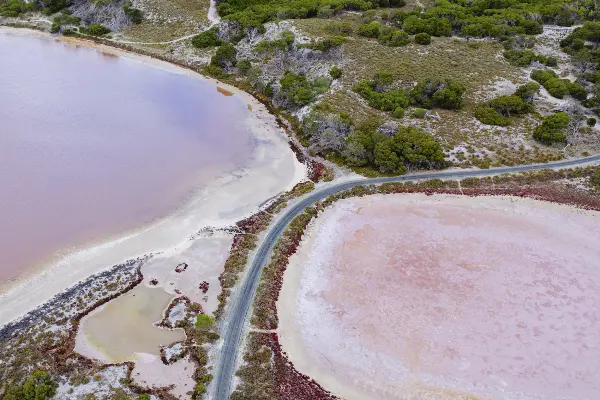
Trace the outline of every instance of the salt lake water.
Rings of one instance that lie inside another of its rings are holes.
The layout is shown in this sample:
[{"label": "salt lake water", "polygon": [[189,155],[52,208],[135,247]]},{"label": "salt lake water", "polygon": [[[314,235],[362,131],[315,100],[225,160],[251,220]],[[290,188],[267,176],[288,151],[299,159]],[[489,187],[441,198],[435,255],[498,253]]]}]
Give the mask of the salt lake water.
[{"label": "salt lake water", "polygon": [[81,246],[142,226],[167,215],[189,200],[191,195],[210,178],[239,168],[250,160],[253,144],[243,122],[249,111],[244,103],[235,97],[226,97],[216,91],[215,86],[199,79],[174,73],[127,58],[106,54],[99,51],[50,39],[0,33],[0,283],[16,279],[24,272]]}]

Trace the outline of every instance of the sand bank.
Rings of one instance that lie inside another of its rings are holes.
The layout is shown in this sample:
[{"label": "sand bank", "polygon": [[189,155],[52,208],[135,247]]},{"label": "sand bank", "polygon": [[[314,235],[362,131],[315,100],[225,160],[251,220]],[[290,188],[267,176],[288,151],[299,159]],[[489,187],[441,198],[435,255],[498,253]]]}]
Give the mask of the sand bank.
[{"label": "sand bank", "polygon": [[279,335],[282,348],[299,371],[310,376],[328,390],[345,399],[552,399],[597,398],[600,394],[600,333],[600,271],[598,243],[600,236],[600,213],[522,198],[405,194],[341,200],[313,222],[297,254],[291,257],[278,304],[280,323]]},{"label": "sand bank", "polygon": [[[231,98],[246,103],[251,111],[244,123],[254,142],[252,160],[248,166],[229,175],[216,177],[198,192],[190,202],[173,214],[148,226],[85,248],[71,251],[61,259],[38,268],[35,273],[3,286],[0,295],[2,306],[0,313],[0,324],[5,324],[48,300],[53,296],[92,274],[129,259],[152,252],[174,257],[173,263],[166,263],[170,266],[178,264],[177,257],[191,247],[190,239],[195,233],[207,227],[224,228],[256,211],[264,201],[292,187],[306,177],[306,169],[297,160],[288,146],[286,134],[276,125],[275,117],[268,112],[265,106],[248,94],[228,85],[201,76],[193,72],[162,61],[77,39],[61,38],[56,40],[74,45],[84,45],[105,53],[127,58],[175,73],[206,81],[214,85],[216,91],[217,84],[235,95]],[[53,38],[48,34],[31,30],[0,27],[0,34],[5,33]],[[220,244],[219,251],[226,246]]]}]

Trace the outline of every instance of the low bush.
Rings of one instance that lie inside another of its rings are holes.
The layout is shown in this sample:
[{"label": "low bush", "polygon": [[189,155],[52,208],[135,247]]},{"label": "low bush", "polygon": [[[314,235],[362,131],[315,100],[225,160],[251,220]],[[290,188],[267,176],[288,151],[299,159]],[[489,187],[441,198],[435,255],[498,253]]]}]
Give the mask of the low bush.
[{"label": "low bush", "polygon": [[563,112],[559,112],[545,118],[540,125],[535,128],[533,136],[535,140],[548,145],[555,143],[561,143],[566,141],[567,135],[563,132],[568,126],[570,119],[569,115]]},{"label": "low bush", "polygon": [[222,42],[217,36],[218,28],[214,27],[194,36],[192,39],[192,45],[197,48],[206,48],[220,46]]},{"label": "low bush", "polygon": [[425,33],[418,33],[420,34],[416,34],[414,38],[415,42],[416,43],[422,45],[427,45],[431,44],[431,37],[429,34]]},{"label": "low bush", "polygon": [[421,108],[417,108],[413,111],[412,115],[413,117],[422,119],[423,117],[424,119],[427,113],[427,112],[425,109]]},{"label": "low bush", "polygon": [[402,107],[397,107],[392,113],[392,117],[399,119],[404,117],[405,111]]},{"label": "low bush", "polygon": [[287,71],[280,80],[280,92],[285,99],[290,102],[292,106],[303,106],[311,102],[316,95],[325,93],[328,89],[331,82],[329,78],[325,76],[318,77],[310,83],[304,75],[297,74]]},{"label": "low bush", "polygon": [[359,29],[358,34],[361,36],[371,38],[378,38],[380,34],[380,23],[376,21],[375,21],[362,25]]},{"label": "low bush", "polygon": [[218,48],[214,56],[211,57],[211,65],[215,65],[221,68],[228,68],[233,66],[236,62],[237,51],[234,46],[230,43],[226,43]]},{"label": "low bush", "polygon": [[56,394],[57,383],[53,380],[48,372],[37,370],[32,372],[23,385],[9,386],[1,400],[43,400],[50,399]]},{"label": "low bush", "polygon": [[535,70],[531,72],[531,78],[544,86],[551,96],[561,99],[568,95],[569,95],[579,100],[586,100],[587,96],[587,92],[583,86],[577,83],[574,83],[567,79],[560,79],[553,71],[547,70]]},{"label": "low bush", "polygon": [[480,105],[475,108],[475,117],[481,122],[486,125],[505,126],[510,125],[510,119],[507,118],[498,113],[496,110],[488,105]]},{"label": "low bush", "polygon": [[405,32],[400,30],[393,30],[389,32],[383,32],[379,35],[378,40],[380,43],[388,46],[395,47],[404,46],[410,43],[411,39],[409,35]]},{"label": "low bush", "polygon": [[202,330],[206,330],[213,326],[215,322],[214,318],[206,314],[199,314],[197,317],[195,325],[196,328]]},{"label": "low bush", "polygon": [[410,99],[412,104],[427,108],[437,107],[449,109],[459,109],[462,104],[462,97],[465,91],[465,87],[461,84],[453,80],[449,79],[442,80],[438,79],[425,79],[418,82],[416,87],[411,90],[410,95]]},{"label": "low bush", "polygon": [[525,101],[529,103],[533,101],[534,96],[538,93],[540,89],[540,85],[535,82],[529,82],[525,84],[518,87],[514,94],[515,95],[521,98]]},{"label": "low bush", "polygon": [[403,90],[399,89],[393,90],[383,91],[383,87],[384,87],[390,84],[391,74],[380,73],[375,75],[374,79],[370,81],[361,81],[353,86],[353,90],[366,100],[367,100],[370,107],[384,111],[393,111],[399,108],[405,108],[409,103],[408,98]]},{"label": "low bush", "polygon": [[143,12],[139,9],[132,7],[132,6],[131,2],[127,1],[123,3],[123,9],[126,15],[130,20],[133,24],[139,24],[142,22],[143,16]]},{"label": "low bush", "polygon": [[103,26],[98,24],[91,24],[86,28],[82,28],[83,33],[94,36],[102,36],[107,34],[111,32],[109,28]]},{"label": "low bush", "polygon": [[244,75],[248,73],[251,67],[252,69],[252,64],[250,60],[244,59],[243,60],[239,60],[237,61],[235,66],[240,74]]},{"label": "low bush", "polygon": [[333,80],[338,79],[342,77],[343,73],[342,69],[336,66],[334,66],[329,70],[329,74]]},{"label": "low bush", "polygon": [[336,48],[342,46],[346,41],[345,37],[339,36],[332,36],[332,37],[317,41],[313,40],[309,43],[298,45],[298,48],[309,48],[313,50],[323,51],[324,52],[331,50],[332,48]]}]

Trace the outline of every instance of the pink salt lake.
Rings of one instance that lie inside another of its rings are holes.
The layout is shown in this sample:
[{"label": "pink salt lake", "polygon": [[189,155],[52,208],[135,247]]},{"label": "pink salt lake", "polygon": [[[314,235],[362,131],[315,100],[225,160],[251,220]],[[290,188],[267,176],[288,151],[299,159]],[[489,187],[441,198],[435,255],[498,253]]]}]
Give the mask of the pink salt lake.
[{"label": "pink salt lake", "polygon": [[210,178],[237,169],[248,161],[254,144],[243,123],[248,111],[245,104],[236,97],[226,97],[216,91],[213,85],[190,77],[173,73],[128,59],[104,54],[98,51],[57,42],[51,39],[0,34],[0,283],[16,278],[25,271],[80,246],[142,226],[167,215],[188,201],[191,195]]},{"label": "pink salt lake", "polygon": [[[293,319],[301,349],[286,348],[287,339],[281,341],[301,372],[308,372],[327,388],[347,399],[451,399],[458,398],[531,399],[600,399],[600,214],[547,203],[511,198],[474,198],[450,196],[396,195],[343,200],[325,212],[311,232],[310,248],[302,247],[289,268],[302,267]],[[292,326],[283,317],[283,331]]]}]

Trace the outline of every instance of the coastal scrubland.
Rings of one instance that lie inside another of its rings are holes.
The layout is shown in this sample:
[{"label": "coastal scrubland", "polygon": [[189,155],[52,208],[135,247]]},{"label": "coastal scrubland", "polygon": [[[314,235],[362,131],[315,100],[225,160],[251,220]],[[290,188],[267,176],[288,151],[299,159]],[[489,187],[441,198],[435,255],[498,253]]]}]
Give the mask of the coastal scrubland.
[{"label": "coastal scrubland", "polygon": [[[231,227],[232,245],[218,280],[220,290],[213,316],[203,313],[200,305],[185,298],[174,298],[160,326],[185,329],[186,340],[163,346],[160,360],[166,365],[186,361],[195,365],[190,377],[194,384],[184,396],[195,399],[205,398],[212,379],[212,356],[229,302],[264,231],[288,202],[313,190],[316,184],[352,172],[367,176],[395,175],[420,170],[454,167],[487,168],[586,156],[600,152],[599,112],[600,10],[595,2],[584,0],[476,1],[436,0],[251,0],[191,1],[142,0],[105,2],[48,0],[30,1],[0,0],[0,22],[16,26],[27,26],[79,40],[88,40],[155,57],[199,72],[251,93],[276,115],[278,124],[285,129],[299,160],[309,166],[311,179],[263,206],[261,210]],[[486,178],[359,187],[324,200],[297,217],[285,232],[261,278],[251,320],[253,329],[247,338],[234,399],[335,399],[335,395],[294,366],[280,343],[278,301],[286,268],[312,220],[339,199],[378,194],[419,193],[475,196],[494,195],[520,196],[599,210],[600,170],[591,167]],[[73,349],[79,321],[96,307],[140,284],[140,259],[93,279],[78,289],[66,293],[26,319],[1,331],[2,385],[0,399],[33,391],[66,399],[173,399],[173,387],[142,385],[132,377],[136,363],[106,364],[82,356]]]}]

